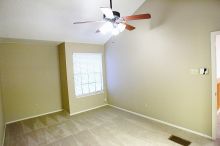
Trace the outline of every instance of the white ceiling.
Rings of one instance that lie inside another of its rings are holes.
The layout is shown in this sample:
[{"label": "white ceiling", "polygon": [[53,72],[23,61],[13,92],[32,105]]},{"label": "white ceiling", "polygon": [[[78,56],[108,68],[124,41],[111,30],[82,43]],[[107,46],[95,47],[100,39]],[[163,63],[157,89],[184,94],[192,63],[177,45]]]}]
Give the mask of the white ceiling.
[{"label": "white ceiling", "polygon": [[[106,42],[110,37],[110,35],[95,34],[95,32],[103,23],[93,23],[89,24],[73,25],[73,22],[77,21],[92,20],[102,20],[102,14],[99,8],[102,7],[109,7],[109,0],[0,0],[0,37],[5,38],[30,39],[38,40],[61,41],[72,42],[93,43],[102,44]],[[131,15],[142,5],[145,0],[113,0],[113,10],[118,10],[122,16]]]}]

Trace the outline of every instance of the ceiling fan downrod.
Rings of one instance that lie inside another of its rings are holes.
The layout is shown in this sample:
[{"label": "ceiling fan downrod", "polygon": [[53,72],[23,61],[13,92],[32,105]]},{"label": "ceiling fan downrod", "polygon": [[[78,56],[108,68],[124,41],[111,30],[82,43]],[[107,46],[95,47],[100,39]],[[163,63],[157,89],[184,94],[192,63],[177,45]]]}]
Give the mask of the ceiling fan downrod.
[{"label": "ceiling fan downrod", "polygon": [[[114,11],[112,10],[113,14],[115,17],[120,18],[120,13],[118,11]],[[112,0],[110,0],[110,8],[112,9],[113,8]],[[105,19],[105,14],[104,17]]]},{"label": "ceiling fan downrod", "polygon": [[112,0],[110,0],[110,7],[112,10]]}]

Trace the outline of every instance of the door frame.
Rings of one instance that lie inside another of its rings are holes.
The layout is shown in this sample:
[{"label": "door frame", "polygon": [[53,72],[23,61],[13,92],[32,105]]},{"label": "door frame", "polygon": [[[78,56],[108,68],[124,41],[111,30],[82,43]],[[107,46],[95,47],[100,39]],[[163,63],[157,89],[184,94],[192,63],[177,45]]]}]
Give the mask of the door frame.
[{"label": "door frame", "polygon": [[220,35],[220,31],[214,31],[216,32],[211,32],[211,66],[212,70],[211,68],[212,75],[211,73],[212,77],[212,139],[214,140],[216,139],[217,119],[217,74],[216,57],[216,36],[219,35]]}]

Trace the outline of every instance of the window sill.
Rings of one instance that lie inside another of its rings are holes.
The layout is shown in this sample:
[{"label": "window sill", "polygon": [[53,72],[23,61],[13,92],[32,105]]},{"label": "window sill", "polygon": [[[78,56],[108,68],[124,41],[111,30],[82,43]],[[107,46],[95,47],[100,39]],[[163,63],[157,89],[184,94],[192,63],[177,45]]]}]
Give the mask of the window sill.
[{"label": "window sill", "polygon": [[104,94],[104,91],[98,91],[100,92],[96,92],[82,95],[78,96],[75,96],[75,98],[83,98],[97,95],[102,94]]}]

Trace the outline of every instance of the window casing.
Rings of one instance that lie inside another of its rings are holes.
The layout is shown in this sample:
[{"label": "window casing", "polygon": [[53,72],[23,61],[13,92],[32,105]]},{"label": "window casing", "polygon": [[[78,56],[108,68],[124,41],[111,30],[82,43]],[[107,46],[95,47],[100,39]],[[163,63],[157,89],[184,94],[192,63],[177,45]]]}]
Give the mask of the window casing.
[{"label": "window casing", "polygon": [[75,95],[76,97],[89,96],[95,94],[99,94],[99,93],[103,92],[103,78],[102,59],[102,54],[100,53],[73,53],[73,68],[74,76],[73,74],[74,81]]}]

